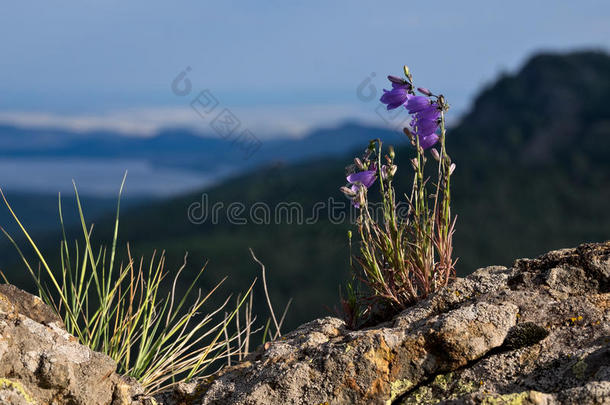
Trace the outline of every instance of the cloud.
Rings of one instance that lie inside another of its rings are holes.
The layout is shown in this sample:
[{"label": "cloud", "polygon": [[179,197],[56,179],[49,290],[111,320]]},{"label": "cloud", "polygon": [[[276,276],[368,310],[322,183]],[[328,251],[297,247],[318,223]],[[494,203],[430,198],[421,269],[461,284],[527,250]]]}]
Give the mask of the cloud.
[{"label": "cloud", "polygon": [[[223,110],[222,106],[208,116],[201,116],[190,107],[169,107],[139,108],[95,114],[85,114],[71,115],[42,112],[20,111],[0,111],[0,123],[22,127],[63,129],[78,132],[85,132],[99,130],[108,130],[131,136],[151,136],[165,128],[179,127],[188,128],[203,134],[211,134],[210,122]],[[260,138],[285,137],[301,137],[313,128],[331,126],[350,120],[381,124],[372,112],[371,105],[334,104],[330,105],[264,106],[231,108],[230,110],[239,121],[242,129],[248,129]]]}]

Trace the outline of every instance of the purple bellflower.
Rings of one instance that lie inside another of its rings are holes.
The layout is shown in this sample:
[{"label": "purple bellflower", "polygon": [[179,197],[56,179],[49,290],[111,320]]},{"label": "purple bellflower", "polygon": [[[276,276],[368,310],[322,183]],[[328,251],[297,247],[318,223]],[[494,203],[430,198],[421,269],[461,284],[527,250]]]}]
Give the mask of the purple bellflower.
[{"label": "purple bellflower", "polygon": [[433,134],[426,136],[419,136],[419,143],[421,147],[425,150],[428,149],[433,146],[438,142],[439,138],[438,134],[433,133]]},{"label": "purple bellflower", "polygon": [[421,136],[427,136],[435,132],[438,127],[438,123],[434,120],[430,120],[414,118],[410,124],[414,127],[415,133]]},{"label": "purple bellflower", "polygon": [[435,102],[429,104],[426,108],[415,113],[414,114],[418,119],[427,120],[432,120],[437,121],[440,117],[440,110],[438,104]]},{"label": "purple bellflower", "polygon": [[361,184],[368,189],[376,180],[376,170],[375,169],[371,170],[368,170],[355,173],[349,175],[346,179],[351,184]]},{"label": "purple bellflower", "polygon": [[413,114],[419,112],[428,108],[431,104],[430,98],[423,96],[413,96],[409,98],[409,99],[406,105],[407,111],[408,109],[409,114]]},{"label": "purple bellflower", "polygon": [[420,146],[425,150],[431,147],[437,143],[440,137],[435,133],[438,128],[439,123],[440,111],[437,103],[432,103],[425,97],[418,96],[412,98],[407,105],[407,110],[412,99],[421,98],[415,103],[411,104],[412,110],[409,111],[412,116],[411,126],[418,138]]},{"label": "purple bellflower", "polygon": [[392,83],[392,90],[385,90],[380,100],[382,103],[387,104],[387,109],[389,110],[397,108],[403,105],[407,102],[409,98],[414,97],[409,93],[412,87],[408,82],[403,79],[391,75],[387,77]]},{"label": "purple bellflower", "polygon": [[[392,90],[385,90],[379,101],[387,105],[388,110],[394,109],[404,105],[408,112],[412,117],[411,125],[413,132],[418,138],[420,146],[425,150],[438,143],[439,137],[436,133],[439,124],[440,112],[438,104],[429,98],[432,94],[427,88],[418,88],[419,92],[426,96],[417,96],[412,93],[412,87],[411,83],[401,78],[389,75],[388,79],[392,84]],[[361,184],[368,188],[363,181]],[[349,182],[355,184],[348,177]],[[351,187],[354,190],[355,185]]]},{"label": "purple bellflower", "polygon": [[352,203],[356,208],[360,208],[359,200],[357,198],[359,194],[361,187],[368,189],[376,180],[376,168],[373,166],[372,170],[367,170],[355,173],[348,175],[346,179],[350,184],[350,190],[353,195]]}]

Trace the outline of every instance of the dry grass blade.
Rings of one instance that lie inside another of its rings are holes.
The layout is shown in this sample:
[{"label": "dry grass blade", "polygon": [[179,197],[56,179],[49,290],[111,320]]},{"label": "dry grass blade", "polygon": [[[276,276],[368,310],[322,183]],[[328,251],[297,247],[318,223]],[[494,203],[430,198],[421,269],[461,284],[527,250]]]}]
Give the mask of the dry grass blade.
[{"label": "dry grass blade", "polygon": [[280,332],[281,327],[276,318],[270,298],[268,291],[266,279],[266,270],[264,265],[255,255],[251,247],[249,250],[254,261],[260,265],[262,274],[263,284],[264,291],[268,306],[274,325],[276,329],[276,335],[281,337],[281,330]]}]

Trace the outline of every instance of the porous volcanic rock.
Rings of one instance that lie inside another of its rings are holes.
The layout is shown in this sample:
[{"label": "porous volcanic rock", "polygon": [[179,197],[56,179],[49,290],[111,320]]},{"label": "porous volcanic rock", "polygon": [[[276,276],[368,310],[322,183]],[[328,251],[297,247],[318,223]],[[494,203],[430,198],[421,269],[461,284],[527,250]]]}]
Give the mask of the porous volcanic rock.
[{"label": "porous volcanic rock", "polygon": [[5,405],[47,404],[92,405],[143,405],[147,402],[136,398],[143,392],[137,383],[116,374],[116,363],[108,356],[93,351],[78,343],[77,339],[66,331],[60,318],[38,298],[10,285],[0,285],[0,404]]},{"label": "porous volcanic rock", "polygon": [[362,330],[348,330],[342,320],[330,317],[307,323],[264,348],[260,348],[240,364],[227,368],[212,381],[206,381],[191,389],[159,396],[159,400],[168,404],[328,404],[610,404],[610,242],[550,252],[536,259],[518,259],[511,268],[495,266],[480,269],[465,278],[458,278],[447,288],[399,314],[392,321]]}]

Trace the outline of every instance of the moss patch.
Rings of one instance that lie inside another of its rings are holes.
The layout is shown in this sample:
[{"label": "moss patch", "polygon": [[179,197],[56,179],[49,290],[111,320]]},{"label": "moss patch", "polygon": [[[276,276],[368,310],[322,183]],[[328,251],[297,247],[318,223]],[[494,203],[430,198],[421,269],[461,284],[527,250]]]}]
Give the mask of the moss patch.
[{"label": "moss patch", "polygon": [[588,366],[586,362],[582,359],[579,360],[579,361],[575,363],[572,367],[572,372],[576,378],[580,380],[584,380],[586,376],[585,375]]},{"label": "moss patch", "polygon": [[398,397],[407,391],[413,386],[412,382],[406,379],[402,379],[404,380],[399,380],[395,381],[390,384],[390,391],[391,397],[387,404],[390,404]]},{"label": "moss patch", "polygon": [[437,375],[434,380],[433,385],[434,385],[440,388],[441,390],[446,391],[448,388],[451,381],[453,377],[452,373],[449,373],[445,375]]},{"label": "moss patch", "polygon": [[549,333],[546,329],[531,322],[526,322],[518,324],[510,330],[503,344],[504,347],[511,350],[533,345],[547,337]]},{"label": "moss patch", "polygon": [[422,386],[412,393],[400,405],[422,405],[435,404],[441,401],[437,397],[436,399],[432,390],[429,386]]},{"label": "moss patch", "polygon": [[506,395],[491,396],[483,399],[481,403],[483,405],[516,405],[523,404],[523,401],[529,396],[527,392],[521,392],[523,393],[505,394]]},{"label": "moss patch", "polygon": [[537,393],[534,391],[526,391],[519,393],[515,393],[500,395],[495,395],[487,397],[482,400],[481,405],[523,405],[532,404],[532,395]]},{"label": "moss patch", "polygon": [[0,378],[0,389],[9,389],[15,391],[25,399],[28,403],[32,404],[36,403],[32,397],[28,393],[20,382],[19,382],[4,378]]},{"label": "moss patch", "polygon": [[477,386],[472,382],[466,382],[455,378],[454,373],[443,374],[437,375],[432,382],[427,385],[420,387],[411,393],[403,400],[402,405],[429,405],[438,403],[444,400],[456,399],[461,396],[471,393],[477,390]]},{"label": "moss patch", "polygon": [[472,382],[464,382],[460,380],[457,380],[453,388],[453,397],[456,398],[464,395],[469,394],[477,390],[478,388],[476,384]]}]

